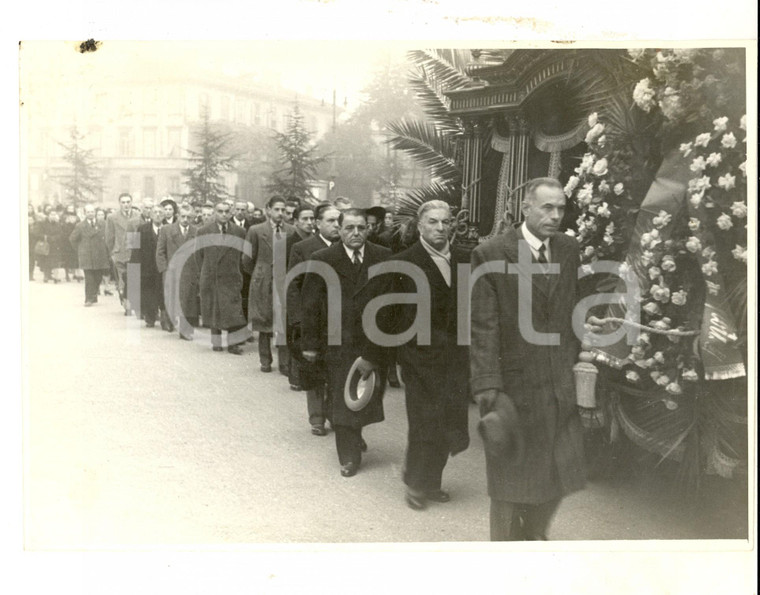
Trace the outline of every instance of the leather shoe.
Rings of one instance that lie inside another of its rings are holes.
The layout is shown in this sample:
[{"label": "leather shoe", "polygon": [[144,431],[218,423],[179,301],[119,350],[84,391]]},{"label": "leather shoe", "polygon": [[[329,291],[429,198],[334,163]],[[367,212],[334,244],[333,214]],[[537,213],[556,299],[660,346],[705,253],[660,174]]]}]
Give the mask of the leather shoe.
[{"label": "leather shoe", "polygon": [[324,426],[319,424],[315,424],[311,426],[311,433],[316,436],[323,436],[327,435],[327,432]]},{"label": "leather shoe", "polygon": [[354,462],[349,462],[341,467],[341,475],[344,477],[351,477],[356,474],[358,470],[358,466]]},{"label": "leather shoe", "polygon": [[243,348],[238,345],[233,345],[228,347],[228,352],[235,355],[242,355],[243,353]]},{"label": "leather shoe", "polygon": [[215,352],[219,352],[223,351],[223,348],[220,346],[213,346],[212,349]]},{"label": "leather shoe", "polygon": [[191,335],[186,335],[180,334],[179,336],[181,340],[189,341],[193,341],[193,336]]},{"label": "leather shoe", "polygon": [[429,500],[441,503],[445,503],[451,500],[450,494],[440,489],[426,492],[426,498]]},{"label": "leather shoe", "polygon": [[272,368],[270,364],[261,364],[260,370],[265,373],[270,373],[272,372]]},{"label": "leather shoe", "polygon": [[427,507],[427,503],[424,495],[413,493],[408,490],[405,495],[405,499],[406,503],[411,509],[419,511],[423,510]]},{"label": "leather shoe", "polygon": [[297,384],[290,384],[290,390],[295,391],[301,391],[302,389],[303,388],[299,385]]}]

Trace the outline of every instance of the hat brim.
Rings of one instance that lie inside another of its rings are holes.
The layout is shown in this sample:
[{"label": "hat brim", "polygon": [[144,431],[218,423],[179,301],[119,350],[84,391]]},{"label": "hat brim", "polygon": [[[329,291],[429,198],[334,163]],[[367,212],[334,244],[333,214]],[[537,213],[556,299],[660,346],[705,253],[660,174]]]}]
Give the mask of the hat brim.
[{"label": "hat brim", "polygon": [[344,389],[344,400],[348,409],[355,412],[361,411],[374,399],[381,398],[384,390],[384,378],[378,371],[373,370],[366,379],[362,379],[358,366],[359,362],[361,358],[357,358],[352,365],[348,373]]}]

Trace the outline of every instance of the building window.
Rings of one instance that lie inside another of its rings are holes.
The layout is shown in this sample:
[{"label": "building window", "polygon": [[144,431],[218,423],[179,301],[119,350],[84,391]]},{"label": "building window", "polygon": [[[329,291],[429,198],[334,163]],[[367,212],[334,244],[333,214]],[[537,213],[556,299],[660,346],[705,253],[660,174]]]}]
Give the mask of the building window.
[{"label": "building window", "polygon": [[198,112],[199,118],[202,118],[204,114],[204,111],[208,110],[209,114],[209,117],[211,117],[211,107],[209,97],[207,93],[202,93],[199,97],[199,105]]},{"label": "building window", "polygon": [[153,198],[155,194],[155,181],[154,177],[150,176],[144,176],[143,196],[146,198]]},{"label": "building window", "polygon": [[155,128],[145,128],[143,131],[143,157],[157,157],[157,148],[156,144],[157,136],[157,132]]},{"label": "building window", "polygon": [[220,111],[221,109],[220,118],[223,120],[230,120],[230,99],[226,96],[221,97]]},{"label": "building window", "polygon": [[169,185],[168,189],[169,193],[175,195],[180,194],[180,176],[169,176]]},{"label": "building window", "polygon": [[120,188],[119,192],[121,193],[125,192],[130,193],[131,191],[131,180],[129,175],[121,175],[120,178]]},{"label": "building window", "polygon": [[171,157],[182,157],[181,144],[182,129],[179,127],[170,127],[168,131],[167,155]]},{"label": "building window", "polygon": [[119,157],[131,157],[133,154],[132,129],[121,129],[119,132]]}]

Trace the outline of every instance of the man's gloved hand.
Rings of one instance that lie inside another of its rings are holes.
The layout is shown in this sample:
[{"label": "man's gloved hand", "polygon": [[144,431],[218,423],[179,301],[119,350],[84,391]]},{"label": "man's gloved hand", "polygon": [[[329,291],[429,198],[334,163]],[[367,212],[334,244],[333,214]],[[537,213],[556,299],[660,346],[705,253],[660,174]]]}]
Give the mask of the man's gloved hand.
[{"label": "man's gloved hand", "polygon": [[358,361],[357,369],[361,374],[362,381],[366,379],[373,371],[377,369],[376,365],[370,361],[360,357]]}]

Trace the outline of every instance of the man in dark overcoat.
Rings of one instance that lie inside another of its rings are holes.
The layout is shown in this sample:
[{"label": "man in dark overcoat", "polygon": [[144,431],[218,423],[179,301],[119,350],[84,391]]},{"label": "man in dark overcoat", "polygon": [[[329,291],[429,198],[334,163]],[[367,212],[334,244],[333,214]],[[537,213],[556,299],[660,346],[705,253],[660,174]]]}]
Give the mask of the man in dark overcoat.
[{"label": "man in dark overcoat", "polygon": [[[326,375],[323,361],[311,363],[307,374],[301,375],[301,367],[296,358],[291,357],[291,385],[295,377],[306,392],[308,417],[312,433],[317,436],[326,436],[325,422],[328,412],[327,406]],[[328,247],[340,240],[338,220],[341,212],[327,202],[315,208],[317,233],[310,237],[293,245],[289,257],[289,270],[309,260],[315,252]],[[306,274],[300,274],[292,279],[287,287],[287,316],[288,326],[302,328],[303,312],[301,305],[303,282]]]},{"label": "man in dark overcoat", "polygon": [[161,317],[161,327],[166,329],[167,321],[164,304],[162,276],[157,266],[156,257],[158,238],[165,216],[164,206],[154,204],[149,214],[149,220],[138,227],[137,232],[139,236],[139,246],[131,250],[130,262],[140,264],[140,312],[148,328],[153,328],[157,319]]},{"label": "man in dark overcoat", "polygon": [[214,206],[214,219],[199,229],[195,240],[196,248],[194,252],[199,273],[199,287],[203,324],[211,329],[212,347],[214,351],[222,351],[221,340],[222,330],[228,330],[228,351],[239,356],[243,353],[241,345],[245,340],[243,330],[247,324],[243,315],[241,295],[242,277],[240,265],[246,231],[230,222],[231,210],[228,204],[221,202]]},{"label": "man in dark overcoat", "polygon": [[[159,234],[156,255],[156,264],[163,277],[164,299],[170,323],[174,324],[174,317],[179,317],[179,339],[192,340],[194,328],[198,326],[199,319],[198,272],[195,257],[191,254],[184,262],[180,270],[178,262],[171,259],[183,245],[194,242],[198,230],[191,223],[194,211],[190,205],[182,205],[179,209],[178,222],[163,226]],[[169,280],[169,287],[167,287],[167,276]]]},{"label": "man in dark overcoat", "polygon": [[369,268],[389,257],[391,253],[388,249],[366,242],[367,233],[366,216],[362,210],[350,208],[343,211],[339,219],[341,241],[312,255],[311,266],[318,262],[325,263],[336,273],[340,288],[341,304],[329,304],[331,311],[339,307],[341,323],[340,345],[328,345],[328,331],[336,332],[328,327],[328,297],[325,279],[314,271],[307,272],[302,291],[302,335],[303,357],[309,361],[315,361],[319,353],[323,353],[327,371],[327,382],[331,409],[330,417],[336,438],[336,447],[343,477],[354,476],[360,467],[363,447],[362,427],[384,420],[382,400],[374,397],[361,411],[351,411],[344,401],[344,386],[350,369],[366,341],[363,333],[361,304],[357,294],[367,282]]},{"label": "man in dark overcoat", "polygon": [[[270,372],[273,360],[272,351],[273,325],[273,291],[275,242],[283,242],[284,254],[287,261],[287,239],[295,233],[294,227],[283,222],[285,201],[282,197],[274,196],[267,201],[266,209],[268,220],[263,223],[251,226],[245,238],[251,249],[250,256],[244,255],[242,260],[243,270],[250,275],[250,285],[248,299],[248,317],[253,331],[259,332],[259,355],[262,372]],[[286,344],[278,347],[278,363],[281,373],[288,375],[288,353]],[[283,267],[287,268],[287,262],[283,262]]]},{"label": "man in dark overcoat", "polygon": [[98,294],[103,272],[109,268],[109,261],[108,252],[105,241],[105,233],[104,226],[96,220],[96,208],[89,204],[84,207],[85,219],[76,225],[69,239],[77,251],[79,267],[84,271],[85,279],[85,306],[89,307],[98,302]]},{"label": "man in dark overcoat", "polygon": [[[492,540],[546,539],[547,529],[562,497],[583,487],[585,481],[582,430],[577,410],[573,371],[579,349],[579,342],[572,329],[572,314],[576,301],[576,283],[580,249],[574,239],[558,232],[565,208],[565,196],[562,185],[553,178],[538,178],[528,184],[523,204],[524,222],[480,244],[472,253],[473,276],[479,266],[488,262],[505,266],[505,272],[488,273],[476,281],[473,288],[471,314],[471,389],[480,409],[481,418],[479,428],[485,443]],[[528,308],[520,323],[520,308]]]},{"label": "man in dark overcoat", "polygon": [[[441,489],[442,474],[449,455],[457,454],[468,448],[469,365],[467,345],[457,345],[457,263],[468,262],[464,253],[452,250],[449,240],[452,219],[449,205],[437,199],[420,205],[417,220],[421,238],[406,250],[393,256],[392,260],[412,264],[425,275],[426,287],[418,287],[414,279],[408,275],[396,273],[379,276],[368,285],[368,300],[384,294],[410,293],[430,295],[430,340],[420,340],[420,329],[396,350],[396,358],[401,367],[405,389],[408,424],[408,441],[403,479],[407,487],[406,502],[414,510],[426,509],[427,501],[448,502],[451,496]],[[387,334],[398,335],[413,327],[420,314],[416,304],[397,304],[380,309],[377,318],[378,328]],[[370,340],[365,349],[360,369],[365,373],[372,369],[381,369],[389,352]]]}]

